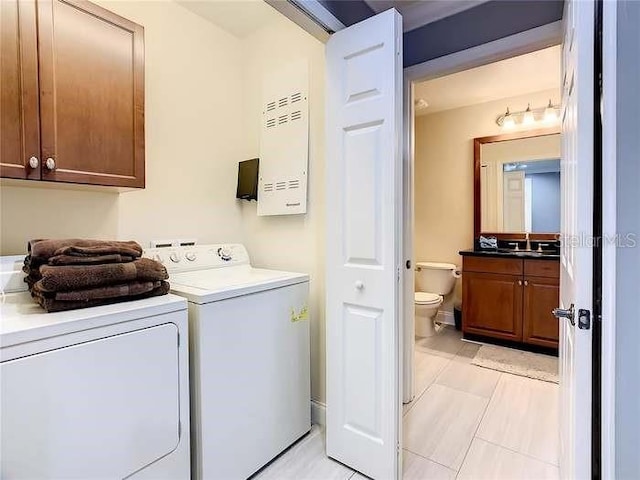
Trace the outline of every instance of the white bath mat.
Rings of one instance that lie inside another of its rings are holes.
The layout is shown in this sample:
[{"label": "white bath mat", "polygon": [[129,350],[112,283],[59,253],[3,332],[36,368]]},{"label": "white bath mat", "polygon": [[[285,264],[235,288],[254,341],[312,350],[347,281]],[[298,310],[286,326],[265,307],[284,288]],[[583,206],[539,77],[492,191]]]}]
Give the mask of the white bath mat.
[{"label": "white bath mat", "polygon": [[482,345],[472,361],[472,364],[482,367],[540,380],[554,383],[558,383],[559,379],[558,370],[558,358],[554,356],[523,351],[498,346],[486,345]]}]

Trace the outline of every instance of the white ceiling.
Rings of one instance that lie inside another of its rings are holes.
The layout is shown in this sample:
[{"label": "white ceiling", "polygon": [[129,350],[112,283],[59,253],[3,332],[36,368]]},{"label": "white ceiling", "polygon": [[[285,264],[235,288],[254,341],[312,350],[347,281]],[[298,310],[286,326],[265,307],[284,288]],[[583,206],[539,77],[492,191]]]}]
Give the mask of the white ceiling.
[{"label": "white ceiling", "polygon": [[560,70],[560,46],[554,46],[546,49],[468,70],[420,83],[415,86],[415,101],[422,99],[428,103],[428,107],[416,111],[417,115],[426,115],[437,112],[541,91],[560,88],[561,75]]},{"label": "white ceiling", "polygon": [[445,17],[453,15],[486,2],[488,0],[364,0],[377,14],[381,12],[394,7],[400,12],[403,18],[403,28],[405,32],[436,21]]},{"label": "white ceiling", "polygon": [[276,18],[280,16],[278,12],[262,0],[175,0],[181,5],[198,15],[206,19],[237,37],[243,38],[258,30],[260,28],[272,22]]}]

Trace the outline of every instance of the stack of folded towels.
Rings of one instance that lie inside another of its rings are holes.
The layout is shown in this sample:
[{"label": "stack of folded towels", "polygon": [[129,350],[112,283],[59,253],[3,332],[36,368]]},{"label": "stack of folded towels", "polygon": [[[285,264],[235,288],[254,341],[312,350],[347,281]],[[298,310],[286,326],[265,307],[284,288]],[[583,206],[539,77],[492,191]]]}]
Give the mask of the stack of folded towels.
[{"label": "stack of folded towels", "polygon": [[165,267],[159,262],[142,257],[142,247],[134,241],[108,241],[73,239],[63,240],[31,240],[28,245],[28,254],[24,262],[23,271],[28,275],[25,279],[33,298],[48,312],[54,312],[102,305],[163,295],[169,293],[168,275]]}]

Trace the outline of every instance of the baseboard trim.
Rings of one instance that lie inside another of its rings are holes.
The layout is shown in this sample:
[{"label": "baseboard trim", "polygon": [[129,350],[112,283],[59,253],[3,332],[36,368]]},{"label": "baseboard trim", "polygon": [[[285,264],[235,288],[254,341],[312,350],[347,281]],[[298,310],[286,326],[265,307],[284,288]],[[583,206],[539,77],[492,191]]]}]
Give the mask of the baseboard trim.
[{"label": "baseboard trim", "polygon": [[313,400],[311,400],[311,420],[312,424],[318,424],[316,425],[326,426],[326,404]]},{"label": "baseboard trim", "polygon": [[455,326],[455,320],[453,312],[449,311],[444,311],[440,310],[437,314],[436,320],[438,323]]}]

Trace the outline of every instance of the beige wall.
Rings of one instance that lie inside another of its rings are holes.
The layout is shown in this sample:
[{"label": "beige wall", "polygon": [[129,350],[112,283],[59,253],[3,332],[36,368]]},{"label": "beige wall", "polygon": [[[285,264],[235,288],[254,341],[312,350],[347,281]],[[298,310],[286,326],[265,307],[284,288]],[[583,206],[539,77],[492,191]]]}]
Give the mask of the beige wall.
[{"label": "beige wall", "polygon": [[0,254],[23,254],[28,238],[55,237],[133,238],[146,245],[153,238],[195,237],[201,242],[242,241],[240,208],[235,199],[236,162],[241,159],[242,113],[237,103],[242,97],[242,46],[241,41],[175,3],[167,1],[99,1],[104,7],[145,26],[145,87],[146,165],[147,187],[143,190],[119,194],[113,192],[42,188],[3,185],[0,189],[1,207]]},{"label": "beige wall", "polygon": [[242,116],[239,104],[242,98],[242,48],[240,40],[173,2],[114,2],[105,3],[107,8],[145,26],[146,103],[145,107],[146,127],[147,186],[145,190],[121,195],[119,233],[122,238],[135,238],[144,242],[154,238],[195,237],[202,243],[242,241],[239,205],[235,199],[237,163],[241,158]]},{"label": "beige wall", "polygon": [[[497,116],[505,111],[508,105],[512,111],[526,108],[528,101],[535,107],[546,105],[550,98],[557,104],[559,100],[559,91],[552,90],[532,94],[415,117],[415,182],[414,253],[416,261],[430,261],[449,262],[462,265],[458,251],[473,247],[473,138],[505,133],[495,122]],[[455,295],[460,296],[460,280]]]},{"label": "beige wall", "polygon": [[323,403],[325,399],[325,347],[324,298],[324,189],[324,45],[283,17],[245,39],[243,47],[244,69],[244,121],[243,136],[244,158],[258,157],[262,114],[262,79],[265,72],[294,60],[304,58],[308,60],[310,85],[309,90],[310,128],[308,206],[306,215],[260,217],[256,215],[256,202],[243,202],[242,215],[245,242],[255,264],[266,267],[306,272],[311,276],[310,289],[312,389],[312,397]]},{"label": "beige wall", "polygon": [[482,164],[491,163],[496,163],[500,164],[514,162],[547,160],[560,158],[561,154],[561,134],[549,135],[517,139],[506,141],[487,143],[481,145],[481,154]]},{"label": "beige wall", "polygon": [[119,197],[117,193],[101,191],[89,192],[81,190],[61,190],[58,186],[33,188],[20,186],[12,186],[0,185],[0,255],[24,254],[27,241],[34,238],[62,238],[70,236],[101,238],[117,238],[119,214]]}]

